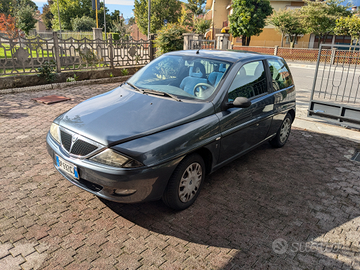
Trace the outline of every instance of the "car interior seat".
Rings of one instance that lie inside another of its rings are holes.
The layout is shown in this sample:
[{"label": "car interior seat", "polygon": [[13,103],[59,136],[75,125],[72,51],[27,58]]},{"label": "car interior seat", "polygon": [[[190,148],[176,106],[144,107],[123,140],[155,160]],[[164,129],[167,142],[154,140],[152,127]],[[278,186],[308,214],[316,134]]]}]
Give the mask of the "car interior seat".
[{"label": "car interior seat", "polygon": [[219,71],[214,71],[209,74],[208,80],[212,86],[216,87],[219,82],[224,74],[226,70],[226,68],[224,64],[220,64],[219,69]]},{"label": "car interior seat", "polygon": [[182,81],[180,85],[180,88],[192,95],[194,95],[194,88],[197,84],[201,83],[205,83],[208,84],[208,80],[206,77],[206,73],[204,65],[196,61],[192,67],[191,66],[189,72],[189,76],[185,77]]}]

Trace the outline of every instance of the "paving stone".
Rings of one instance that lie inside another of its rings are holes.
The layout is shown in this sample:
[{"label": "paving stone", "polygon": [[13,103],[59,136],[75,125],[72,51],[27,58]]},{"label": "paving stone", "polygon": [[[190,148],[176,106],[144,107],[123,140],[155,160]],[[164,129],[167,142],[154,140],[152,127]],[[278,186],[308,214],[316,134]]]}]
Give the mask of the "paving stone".
[{"label": "paving stone", "polygon": [[13,248],[13,245],[10,243],[3,243],[5,244],[0,244],[0,259],[4,257],[5,257],[10,254],[10,251],[9,250]]},{"label": "paving stone", "polygon": [[[53,118],[86,99],[116,87],[118,83],[98,85],[76,85],[66,88],[0,95],[0,173],[3,186],[0,195],[0,269],[159,269],[355,269],[359,269],[360,193],[360,167],[347,157],[353,154],[358,144],[338,136],[332,136],[294,127],[287,145],[280,149],[274,149],[266,144],[208,176],[202,191],[195,204],[185,211],[177,212],[168,209],[160,202],[129,205],[105,202],[73,185],[56,172],[46,150],[45,137]],[[296,245],[306,245],[313,241],[323,245],[338,244],[340,248],[323,252],[319,249],[308,251],[295,250]],[[67,96],[72,100],[50,105],[38,104],[30,99],[49,95]],[[271,245],[279,238],[286,239],[288,246],[285,254],[276,254]]]},{"label": "paving stone", "polygon": [[20,266],[25,260],[22,256],[18,255],[20,256],[13,257],[10,255],[0,259],[0,269],[5,270],[12,270],[21,269],[21,266]]}]

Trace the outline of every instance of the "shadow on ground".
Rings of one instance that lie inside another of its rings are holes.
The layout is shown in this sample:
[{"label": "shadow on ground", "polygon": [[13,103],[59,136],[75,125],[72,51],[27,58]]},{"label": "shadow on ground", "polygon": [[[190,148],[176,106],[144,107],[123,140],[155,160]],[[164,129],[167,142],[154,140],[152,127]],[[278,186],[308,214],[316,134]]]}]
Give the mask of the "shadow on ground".
[{"label": "shadow on ground", "polygon": [[360,225],[360,203],[359,164],[349,159],[357,145],[339,138],[297,129],[293,129],[288,144],[280,149],[275,149],[266,144],[208,176],[200,195],[193,206],[181,212],[172,211],[160,201],[156,202],[128,205],[102,200],[112,211],[142,227],[160,234],[173,236],[188,242],[238,250],[223,268],[265,268],[271,266],[278,267],[282,269],[294,267],[305,268],[314,268],[320,265],[337,269],[342,268],[359,267],[359,233],[357,229]]}]

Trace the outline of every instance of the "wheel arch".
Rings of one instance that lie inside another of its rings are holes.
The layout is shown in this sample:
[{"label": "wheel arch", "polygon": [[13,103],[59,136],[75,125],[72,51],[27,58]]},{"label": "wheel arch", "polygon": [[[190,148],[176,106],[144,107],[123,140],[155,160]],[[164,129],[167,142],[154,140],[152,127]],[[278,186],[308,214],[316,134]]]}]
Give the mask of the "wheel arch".
[{"label": "wheel arch", "polygon": [[210,150],[204,147],[203,147],[199,149],[192,153],[196,153],[199,154],[202,158],[205,164],[205,174],[207,175],[211,172],[212,168],[213,158],[212,154]]},{"label": "wheel arch", "polygon": [[294,122],[295,118],[295,111],[296,110],[292,109],[288,111],[288,115],[289,113],[292,118],[292,122]]}]

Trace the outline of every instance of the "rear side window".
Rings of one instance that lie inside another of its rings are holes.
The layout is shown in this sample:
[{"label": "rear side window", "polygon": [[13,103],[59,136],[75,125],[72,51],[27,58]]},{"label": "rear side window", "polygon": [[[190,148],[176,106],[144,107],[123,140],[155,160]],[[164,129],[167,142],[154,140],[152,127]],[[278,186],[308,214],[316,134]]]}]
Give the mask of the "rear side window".
[{"label": "rear side window", "polygon": [[281,60],[275,59],[270,59],[272,60],[268,60],[268,62],[272,79],[272,83],[273,85],[274,91],[277,91],[288,87],[292,85],[293,85],[293,81],[289,71],[286,66],[285,62]]},{"label": "rear side window", "polygon": [[261,61],[255,61],[243,65],[240,69],[235,77],[233,82],[229,89],[228,98],[229,102],[233,101],[238,97],[242,97],[251,98],[256,96],[261,95],[267,92],[266,77],[263,62]]}]

